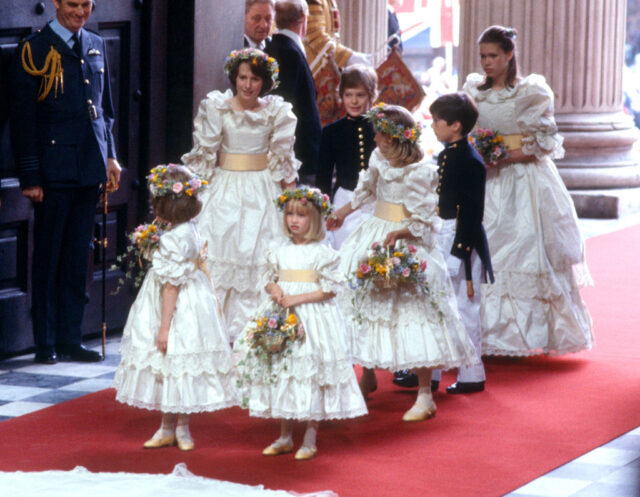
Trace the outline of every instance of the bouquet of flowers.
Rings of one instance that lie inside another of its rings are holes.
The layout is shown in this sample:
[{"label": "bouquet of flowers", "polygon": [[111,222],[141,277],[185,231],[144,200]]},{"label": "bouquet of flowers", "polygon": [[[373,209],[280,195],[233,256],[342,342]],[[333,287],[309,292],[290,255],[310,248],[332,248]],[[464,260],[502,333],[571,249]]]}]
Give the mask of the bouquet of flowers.
[{"label": "bouquet of flowers", "polygon": [[304,329],[301,323],[298,322],[296,315],[281,307],[275,305],[258,316],[254,317],[250,325],[250,330],[248,336],[249,343],[251,348],[270,355],[280,353],[285,351],[287,344],[304,338]]},{"label": "bouquet of flowers", "polygon": [[[247,343],[247,352],[245,357],[238,362],[239,372],[238,387],[243,387],[245,380],[249,382],[253,376],[262,376],[265,381],[270,382],[275,381],[276,375],[273,371],[273,362],[274,356],[285,357],[290,353],[290,345],[297,341],[303,341],[305,337],[304,327],[293,312],[274,304],[262,313],[254,317],[248,326],[248,332],[245,338],[241,338],[240,343]],[[245,408],[249,399],[243,397],[242,403]],[[282,366],[286,371],[287,367],[284,362]]]},{"label": "bouquet of flowers", "polygon": [[505,145],[503,137],[496,131],[486,128],[478,128],[468,136],[469,142],[481,155],[486,165],[499,161],[508,157],[507,147]]},{"label": "bouquet of flowers", "polygon": [[124,285],[128,279],[133,279],[135,288],[139,287],[149,268],[153,253],[158,248],[160,236],[171,228],[170,224],[161,222],[155,220],[151,223],[137,226],[133,232],[128,235],[129,243],[125,252],[116,258],[116,262],[110,269],[123,268],[125,272],[124,276],[118,280],[118,285],[113,294],[117,294]]},{"label": "bouquet of flowers", "polygon": [[380,243],[376,242],[371,246],[371,251],[366,258],[361,260],[355,273],[355,283],[359,288],[371,283],[378,289],[388,289],[395,288],[401,285],[408,286],[412,285],[421,286],[426,282],[426,261],[416,259],[415,255],[417,251],[415,246],[411,245],[405,247],[401,245],[396,248],[387,247],[386,250]]},{"label": "bouquet of flowers", "polygon": [[405,246],[401,244],[394,248],[390,247],[384,248],[381,243],[375,242],[371,247],[369,254],[359,262],[358,267],[350,279],[350,286],[354,293],[352,303],[356,310],[356,320],[361,324],[362,316],[360,312],[365,295],[372,291],[387,291],[393,289],[403,288],[409,291],[419,292],[430,298],[431,305],[438,313],[442,320],[443,316],[436,301],[433,297],[426,275],[427,262],[416,257],[417,250],[414,245]]}]

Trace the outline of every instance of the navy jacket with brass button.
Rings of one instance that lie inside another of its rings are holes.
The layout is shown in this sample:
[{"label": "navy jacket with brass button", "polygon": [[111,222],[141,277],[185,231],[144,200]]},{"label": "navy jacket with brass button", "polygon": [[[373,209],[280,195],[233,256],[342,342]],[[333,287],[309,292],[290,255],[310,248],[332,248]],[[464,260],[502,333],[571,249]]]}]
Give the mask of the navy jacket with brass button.
[{"label": "navy jacket with brass button", "polygon": [[457,219],[456,230],[454,241],[450,253],[456,257],[464,260],[467,273],[467,279],[470,279],[470,261],[472,250],[476,251],[481,259],[491,282],[493,282],[493,276],[487,240],[482,223],[484,211],[484,203],[486,172],[485,166],[480,155],[468,142],[466,135],[462,140],[449,144],[445,148],[438,156],[438,166],[439,182],[437,190],[439,195],[438,214],[444,219]]},{"label": "navy jacket with brass button", "polygon": [[[59,187],[92,186],[106,181],[106,159],[116,157],[112,127],[114,119],[104,39],[84,28],[79,32],[82,52],[81,58],[47,25],[41,30],[28,36],[17,49],[12,72],[11,123],[12,147],[22,189],[33,186]],[[59,53],[62,67],[62,84],[53,87],[42,101],[36,102],[43,77],[29,74],[24,68],[22,57],[24,43],[29,43],[33,62],[32,68],[39,70],[43,68],[47,56],[53,49]]]},{"label": "navy jacket with brass button", "polygon": [[[338,187],[353,191],[357,185],[360,170],[367,169],[370,156],[375,147],[374,137],[375,132],[371,123],[366,117],[360,116],[355,118],[348,115],[322,128],[319,168],[316,180],[316,186],[332,197]],[[332,180],[335,169],[336,183],[332,190]]]}]

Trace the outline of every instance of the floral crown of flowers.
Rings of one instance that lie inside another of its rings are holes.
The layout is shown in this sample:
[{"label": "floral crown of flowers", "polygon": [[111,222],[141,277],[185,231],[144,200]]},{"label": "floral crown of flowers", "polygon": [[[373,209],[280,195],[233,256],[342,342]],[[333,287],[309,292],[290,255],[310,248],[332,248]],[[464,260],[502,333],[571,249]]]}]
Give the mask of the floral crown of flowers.
[{"label": "floral crown of flowers", "polygon": [[283,211],[285,210],[286,203],[291,200],[299,200],[303,204],[309,202],[313,203],[320,212],[322,216],[326,218],[333,210],[333,206],[330,202],[329,197],[327,194],[322,193],[320,189],[302,186],[294,189],[288,189],[281,193],[275,201],[276,205]]},{"label": "floral crown of flowers", "polygon": [[154,198],[170,195],[177,197],[184,195],[190,197],[195,196],[208,185],[207,181],[201,179],[195,174],[187,181],[169,178],[167,173],[173,169],[179,167],[177,164],[170,164],[166,165],[160,165],[151,169],[150,173],[147,177],[150,192]]},{"label": "floral crown of flowers", "polygon": [[226,57],[224,66],[223,68],[226,75],[229,76],[233,68],[242,62],[248,62],[253,65],[257,65],[261,62],[265,64],[273,84],[272,89],[276,89],[279,84],[278,76],[279,70],[279,65],[275,58],[269,56],[260,50],[248,48],[241,50],[233,51]]},{"label": "floral crown of flowers", "polygon": [[410,142],[415,144],[420,137],[422,126],[417,122],[413,127],[409,127],[393,122],[382,112],[388,108],[384,103],[378,103],[366,113],[366,117],[371,121],[375,131],[386,134],[397,139],[402,143]]}]

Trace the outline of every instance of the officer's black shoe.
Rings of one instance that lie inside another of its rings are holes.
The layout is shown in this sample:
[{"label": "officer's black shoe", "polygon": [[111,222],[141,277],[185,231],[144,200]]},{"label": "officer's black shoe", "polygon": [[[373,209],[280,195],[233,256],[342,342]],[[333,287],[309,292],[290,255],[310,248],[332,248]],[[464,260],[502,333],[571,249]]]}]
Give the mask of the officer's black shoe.
[{"label": "officer's black shoe", "polygon": [[436,392],[438,390],[440,382],[439,380],[431,380],[431,390],[432,392]]},{"label": "officer's black shoe", "polygon": [[394,372],[393,384],[406,388],[413,388],[418,386],[418,380],[417,375],[413,373],[409,370],[402,370]]},{"label": "officer's black shoe", "polygon": [[61,361],[90,362],[98,362],[104,360],[104,358],[102,354],[98,352],[90,350],[81,345],[73,345],[57,346],[57,352]]},{"label": "officer's black shoe", "polygon": [[479,382],[456,382],[445,389],[448,394],[465,394],[470,393],[481,392],[485,390],[485,384],[484,380]]},{"label": "officer's black shoe", "polygon": [[34,362],[40,364],[49,364],[49,365],[57,363],[57,354],[53,351],[46,350],[44,351],[38,351],[35,353]]}]

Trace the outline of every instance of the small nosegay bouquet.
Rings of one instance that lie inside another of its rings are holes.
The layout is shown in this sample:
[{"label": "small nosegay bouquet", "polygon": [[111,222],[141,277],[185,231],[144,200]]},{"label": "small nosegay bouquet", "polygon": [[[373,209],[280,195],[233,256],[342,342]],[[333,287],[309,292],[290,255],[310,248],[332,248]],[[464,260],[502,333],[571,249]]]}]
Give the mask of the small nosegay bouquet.
[{"label": "small nosegay bouquet", "polygon": [[116,262],[110,269],[116,269],[120,268],[124,270],[124,276],[119,278],[117,287],[113,294],[118,293],[128,279],[133,279],[135,289],[139,287],[150,266],[150,264],[154,251],[158,248],[161,235],[172,227],[170,224],[161,222],[156,219],[152,223],[142,224],[138,226],[128,236],[129,243],[126,252],[116,257]]},{"label": "small nosegay bouquet", "polygon": [[508,157],[508,152],[502,136],[499,132],[488,128],[478,128],[470,134],[468,139],[470,143],[481,155],[486,165],[492,164]]}]

